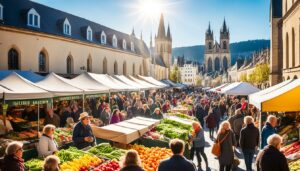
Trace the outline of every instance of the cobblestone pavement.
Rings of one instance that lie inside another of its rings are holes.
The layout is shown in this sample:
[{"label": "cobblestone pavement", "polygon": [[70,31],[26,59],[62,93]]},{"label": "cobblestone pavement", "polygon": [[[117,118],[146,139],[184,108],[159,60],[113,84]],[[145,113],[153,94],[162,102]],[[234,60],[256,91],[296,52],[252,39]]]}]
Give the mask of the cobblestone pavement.
[{"label": "cobblestone pavement", "polygon": [[[210,168],[206,170],[204,160],[202,163],[202,167],[203,171],[218,171],[219,169],[219,165],[218,160],[211,152],[211,150],[213,142],[209,137],[209,135],[208,131],[205,131],[206,146],[205,151],[206,154],[208,158],[209,167]],[[238,147],[236,150],[236,155],[239,159],[240,160],[240,164],[236,170],[234,171],[245,171],[246,169],[246,167],[244,161],[243,156],[240,149]],[[197,162],[196,156],[194,156],[194,162],[196,165],[196,166],[198,165]],[[255,166],[253,161],[253,165],[252,169],[255,170]],[[216,137],[216,134],[215,135]]]}]

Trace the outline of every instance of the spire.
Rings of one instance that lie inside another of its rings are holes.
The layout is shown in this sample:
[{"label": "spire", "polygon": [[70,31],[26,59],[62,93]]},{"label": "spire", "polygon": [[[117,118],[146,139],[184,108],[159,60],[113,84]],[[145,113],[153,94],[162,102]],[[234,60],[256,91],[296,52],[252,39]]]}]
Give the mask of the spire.
[{"label": "spire", "polygon": [[142,31],[141,32],[140,39],[143,40]]},{"label": "spire", "polygon": [[166,36],[165,32],[164,19],[163,14],[161,14],[159,26],[157,36],[157,38],[165,38],[165,34]]},{"label": "spire", "polygon": [[135,36],[134,27],[133,27],[132,31],[131,36]]},{"label": "spire", "polygon": [[170,41],[172,39],[170,31],[170,25],[168,23],[167,35],[167,37]]},{"label": "spire", "polygon": [[221,31],[222,32],[227,32],[227,27],[225,19],[225,16],[224,18],[223,25]]},{"label": "spire", "polygon": [[150,38],[150,50],[152,47],[152,33],[151,31]]}]

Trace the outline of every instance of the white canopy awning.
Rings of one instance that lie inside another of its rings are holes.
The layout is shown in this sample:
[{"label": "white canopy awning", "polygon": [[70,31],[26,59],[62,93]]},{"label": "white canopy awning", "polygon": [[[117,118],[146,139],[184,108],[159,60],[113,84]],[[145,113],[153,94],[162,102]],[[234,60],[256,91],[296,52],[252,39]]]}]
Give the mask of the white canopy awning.
[{"label": "white canopy awning", "polygon": [[78,88],[84,90],[84,93],[87,94],[93,94],[104,93],[108,93],[110,88],[101,83],[97,80],[93,78],[90,74],[90,73],[85,72],[78,76],[70,80],[68,80],[68,84],[69,83]]},{"label": "white canopy awning", "polygon": [[230,85],[229,83],[225,83],[221,85],[210,89],[207,91],[212,92],[219,92],[222,88],[226,88],[224,87]]},{"label": "white canopy awning", "polygon": [[169,86],[157,80],[152,77],[149,76],[149,77],[138,75],[139,78],[141,78],[149,83],[150,83],[162,88],[167,87]]},{"label": "white canopy awning", "polygon": [[241,95],[248,96],[248,95],[259,91],[261,90],[252,85],[246,82],[236,82],[234,83],[233,83],[223,88],[222,88],[220,92],[224,94],[231,95]]},{"label": "white canopy awning", "polygon": [[133,87],[135,87],[141,90],[143,90],[150,89],[140,84],[139,83],[132,80],[128,78],[123,75],[115,75],[116,78],[125,83]]},{"label": "white canopy awning", "polygon": [[8,93],[12,93],[10,90],[4,87],[0,86],[0,99],[3,99],[3,94]]},{"label": "white canopy awning", "polygon": [[52,93],[53,93],[54,96],[64,96],[79,95],[83,94],[83,90],[75,87],[70,84],[65,80],[68,80],[59,76],[54,73],[50,73],[46,78],[41,81],[37,82],[36,85]]},{"label": "white canopy awning", "polygon": [[136,78],[132,76],[129,76],[129,78],[136,82],[137,82],[142,85],[148,88],[149,89],[156,89],[160,87],[155,85],[154,85],[144,81]]},{"label": "white canopy awning", "polygon": [[108,75],[104,74],[99,74],[89,73],[90,76],[105,86],[110,88],[110,91],[138,91],[138,88],[133,87],[126,84],[122,82],[115,79],[114,79]]},{"label": "white canopy awning", "polygon": [[19,100],[38,99],[42,99],[49,98],[53,97],[53,95],[45,90],[39,87],[35,84],[18,75],[18,74],[14,72],[2,80],[0,81],[0,85],[1,85],[10,90],[12,91],[8,92],[5,92],[5,100]]}]

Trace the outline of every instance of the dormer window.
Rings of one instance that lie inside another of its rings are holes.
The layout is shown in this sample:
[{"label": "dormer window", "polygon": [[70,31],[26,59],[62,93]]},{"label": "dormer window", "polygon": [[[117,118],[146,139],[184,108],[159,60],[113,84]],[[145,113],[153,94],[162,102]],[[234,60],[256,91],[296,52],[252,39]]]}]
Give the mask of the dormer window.
[{"label": "dormer window", "polygon": [[134,51],[134,44],[135,43],[131,42],[131,51]]},{"label": "dormer window", "polygon": [[0,6],[0,20],[3,20],[3,7],[1,3]]},{"label": "dormer window", "polygon": [[27,18],[27,24],[28,26],[40,28],[40,16],[34,8],[32,8],[28,11]]},{"label": "dormer window", "polygon": [[106,44],[106,35],[104,31],[102,31],[101,36],[101,44]]},{"label": "dormer window", "polygon": [[71,35],[71,26],[68,19],[66,18],[63,24],[63,33],[66,35]]},{"label": "dormer window", "polygon": [[123,39],[123,49],[126,50],[127,49],[126,40]]},{"label": "dormer window", "polygon": [[113,47],[117,47],[117,39],[115,35],[113,35],[112,41],[112,45]]},{"label": "dormer window", "polygon": [[90,26],[88,26],[87,31],[86,35],[87,33],[86,37],[88,41],[92,41],[92,28],[91,30]]}]

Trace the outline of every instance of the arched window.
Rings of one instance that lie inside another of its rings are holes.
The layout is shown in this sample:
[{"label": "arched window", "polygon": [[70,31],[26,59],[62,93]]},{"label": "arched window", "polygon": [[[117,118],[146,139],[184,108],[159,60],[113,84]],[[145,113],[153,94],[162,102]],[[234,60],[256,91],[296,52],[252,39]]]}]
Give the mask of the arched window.
[{"label": "arched window", "polygon": [[113,35],[112,40],[112,45],[113,47],[117,47],[117,39],[115,35]]},{"label": "arched window", "polygon": [[223,41],[223,49],[227,49],[227,42],[225,41]]},{"label": "arched window", "polygon": [[27,16],[27,24],[28,26],[40,28],[40,16],[34,8],[32,8],[28,11]]},{"label": "arched window", "polygon": [[92,72],[92,59],[90,55],[87,60],[87,72]]},{"label": "arched window", "polygon": [[131,51],[135,51],[134,43],[132,41],[131,44]]},{"label": "arched window", "polygon": [[290,77],[288,75],[287,80],[290,80]]},{"label": "arched window", "polygon": [[106,35],[104,31],[102,31],[101,36],[101,44],[106,44]]},{"label": "arched window", "polygon": [[71,26],[68,19],[67,18],[64,20],[63,27],[63,33],[66,35],[71,35]]},{"label": "arched window", "polygon": [[114,63],[114,74],[117,75],[118,75],[118,65],[116,60]]},{"label": "arched window", "polygon": [[0,20],[3,20],[3,7],[1,3],[0,6]]},{"label": "arched window", "polygon": [[286,56],[286,69],[290,68],[289,67],[289,37],[287,32],[286,35],[286,48],[285,49],[286,53],[285,58]]},{"label": "arched window", "polygon": [[107,61],[106,56],[103,61],[103,74],[107,74]]},{"label": "arched window", "polygon": [[123,63],[123,75],[127,75],[127,64],[125,60]]},{"label": "arched window", "polygon": [[207,68],[207,72],[211,72],[212,70],[212,59],[210,58],[208,59]]},{"label": "arched window", "polygon": [[223,70],[226,71],[227,71],[228,67],[228,61],[225,55],[223,58]]},{"label": "arched window", "polygon": [[133,66],[132,71],[132,75],[135,76],[135,64],[133,62],[133,64],[132,68]]},{"label": "arched window", "polygon": [[215,71],[220,71],[220,60],[217,56],[214,61],[214,67]]},{"label": "arched window", "polygon": [[209,42],[208,47],[208,49],[212,49],[212,44],[213,43]]},{"label": "arched window", "polygon": [[39,54],[39,72],[48,72],[47,57],[45,53],[46,52],[41,51]]},{"label": "arched window", "polygon": [[88,41],[92,41],[92,34],[93,36],[92,30],[90,26],[88,26],[87,29],[86,36]]},{"label": "arched window", "polygon": [[12,49],[9,50],[8,55],[8,70],[18,70],[20,69],[19,62],[19,53],[16,51],[18,50],[16,50],[12,48]]},{"label": "arched window", "polygon": [[294,28],[292,28],[292,65],[294,68],[295,64],[296,57],[295,54],[295,35]]},{"label": "arched window", "polygon": [[67,74],[73,74],[73,70],[74,68],[73,64],[73,60],[72,56],[68,56],[66,60],[66,63],[67,67],[66,65],[67,70]]},{"label": "arched window", "polygon": [[293,79],[297,79],[298,78],[297,75],[294,75]]},{"label": "arched window", "polygon": [[142,66],[140,64],[139,71],[139,75],[143,75],[142,70]]},{"label": "arched window", "polygon": [[123,49],[126,50],[127,48],[126,41],[127,40],[123,39]]}]

